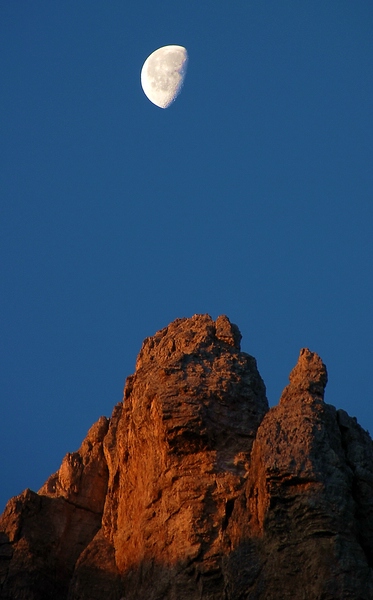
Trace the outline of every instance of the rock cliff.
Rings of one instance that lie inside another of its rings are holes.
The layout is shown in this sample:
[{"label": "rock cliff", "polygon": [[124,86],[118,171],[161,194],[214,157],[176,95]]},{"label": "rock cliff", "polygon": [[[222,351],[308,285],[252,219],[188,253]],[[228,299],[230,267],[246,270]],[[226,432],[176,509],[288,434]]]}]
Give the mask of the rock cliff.
[{"label": "rock cliff", "polygon": [[127,378],[123,402],[116,406],[110,419],[103,417],[91,428],[78,451],[65,456],[59,471],[50,477],[38,493],[28,490],[8,502],[0,521],[0,598],[4,600],[139,600],[219,600],[336,599],[367,600],[373,598],[373,447],[370,437],[351,417],[323,401],[327,372],[319,356],[304,348],[277,407],[269,409],[264,386],[253,357],[240,351],[240,331],[224,315],[214,321],[207,315],[197,315],[189,319],[179,319],[144,342],[137,361],[135,374]]}]

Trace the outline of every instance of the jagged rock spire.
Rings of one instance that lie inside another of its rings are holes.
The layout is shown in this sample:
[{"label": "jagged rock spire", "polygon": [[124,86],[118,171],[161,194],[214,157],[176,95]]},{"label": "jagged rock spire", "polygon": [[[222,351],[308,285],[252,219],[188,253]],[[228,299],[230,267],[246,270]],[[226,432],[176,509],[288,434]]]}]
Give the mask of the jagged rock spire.
[{"label": "jagged rock spire", "polygon": [[325,389],[327,382],[327,371],[326,367],[319,356],[315,353],[304,347],[300,352],[297,364],[291,372],[289,378],[290,383],[285,389],[281,397],[280,402],[287,402],[294,398],[299,398],[300,395],[303,395],[303,399],[323,399]]}]

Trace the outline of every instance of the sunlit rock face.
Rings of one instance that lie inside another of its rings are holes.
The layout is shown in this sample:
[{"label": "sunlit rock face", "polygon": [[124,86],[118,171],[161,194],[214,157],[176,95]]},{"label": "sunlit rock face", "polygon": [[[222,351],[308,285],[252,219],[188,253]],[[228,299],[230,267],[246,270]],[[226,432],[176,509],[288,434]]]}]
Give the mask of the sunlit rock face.
[{"label": "sunlit rock face", "polygon": [[[147,577],[144,585],[158,588],[157,594],[166,594],[171,582],[178,594],[186,585],[191,594],[191,569],[197,596],[213,572],[217,573],[221,567],[227,506],[233,503],[244,483],[250,461],[250,452],[256,431],[268,407],[264,387],[253,358],[240,351],[240,333],[224,316],[215,322],[208,316],[196,316],[190,319],[179,320],[144,342],[137,361],[136,374],[127,381],[124,401],[110,427],[104,445],[110,472],[108,496],[103,518],[103,531],[115,549],[116,563],[121,573],[129,573],[135,590],[142,589],[142,569],[154,573],[153,584]],[[142,592],[146,597],[150,590],[146,587]]]},{"label": "sunlit rock face", "polygon": [[143,343],[134,374],[127,379],[123,402],[115,406],[111,419],[102,418],[91,428],[79,451],[66,456],[58,472],[50,477],[38,494],[29,490],[9,501],[1,519],[0,550],[0,598],[88,600],[110,599],[188,600],[291,599],[373,598],[373,454],[371,438],[350,416],[323,402],[327,373],[319,356],[304,348],[277,407],[268,408],[264,386],[254,358],[240,350],[240,331],[224,315],[214,321],[207,315],[196,315],[189,319],[178,319]]},{"label": "sunlit rock face", "polygon": [[[247,537],[257,536],[260,569],[250,589],[253,598],[278,598],[278,591],[281,586],[281,598],[373,598],[372,560],[373,540],[373,464],[372,441],[356,422],[343,412],[324,402],[324,389],[327,379],[326,369],[319,356],[303,348],[296,366],[290,374],[290,382],[283,392],[279,404],[267,413],[258,429],[251,455],[251,465],[244,496],[244,508],[249,516]],[[352,446],[355,450],[355,459],[351,460]],[[265,596],[258,592],[265,586]]]}]

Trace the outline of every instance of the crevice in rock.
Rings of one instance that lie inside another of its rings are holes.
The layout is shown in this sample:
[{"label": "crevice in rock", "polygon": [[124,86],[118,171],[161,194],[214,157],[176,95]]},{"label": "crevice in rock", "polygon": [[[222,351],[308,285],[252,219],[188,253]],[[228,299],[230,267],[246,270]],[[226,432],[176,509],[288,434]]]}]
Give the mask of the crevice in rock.
[{"label": "crevice in rock", "polygon": [[340,410],[336,412],[336,419],[341,438],[341,444],[344,454],[346,463],[352,472],[351,494],[356,506],[355,514],[355,518],[357,522],[356,527],[356,539],[363,551],[370,568],[373,568],[373,553],[372,542],[367,535],[365,524],[367,515],[364,513],[364,509],[361,504],[361,482],[357,472],[357,466],[354,462],[350,460],[349,453],[349,442],[348,437],[352,426],[346,420],[350,420],[358,427],[356,420],[351,418],[344,411]]},{"label": "crevice in rock", "polygon": [[233,512],[235,502],[235,498],[230,498],[232,499],[227,500],[225,507],[225,515],[222,524],[222,530],[225,531],[228,525]]},{"label": "crevice in rock", "polygon": [[102,516],[103,512],[102,511],[98,512],[92,510],[84,506],[78,505],[80,504],[75,503],[69,499],[68,499],[61,496],[60,497],[52,498],[52,500],[55,500],[61,498],[68,504],[72,506],[77,509],[82,510],[97,516]]}]

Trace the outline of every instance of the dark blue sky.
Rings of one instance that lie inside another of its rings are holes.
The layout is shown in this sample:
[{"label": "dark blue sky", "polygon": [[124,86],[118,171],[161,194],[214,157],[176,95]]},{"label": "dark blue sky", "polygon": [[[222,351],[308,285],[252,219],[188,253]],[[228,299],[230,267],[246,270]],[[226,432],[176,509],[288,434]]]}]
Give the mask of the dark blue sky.
[{"label": "dark blue sky", "polygon": [[[326,400],[356,416],[363,427],[373,433],[371,376],[373,352],[373,260],[373,5],[371,0],[294,0],[176,1],[21,0],[0,3],[0,43],[1,343],[1,435],[3,454],[0,466],[0,505],[27,487],[37,490],[58,467],[66,452],[77,450],[89,427],[102,414],[110,416],[114,404],[121,400],[125,377],[132,373],[141,342],[174,319],[199,313],[227,314],[243,333],[242,349],[256,356],[271,405],[276,403],[303,346],[319,353],[330,371]],[[149,53],[165,44],[181,44],[189,51],[189,67],[183,91],[171,108],[162,111],[148,101],[140,87],[140,70]]]}]

